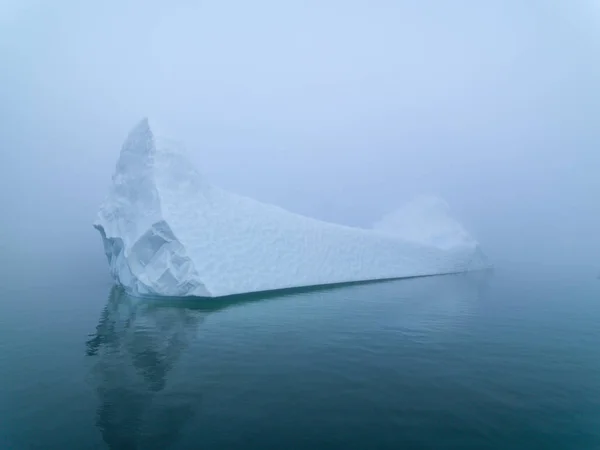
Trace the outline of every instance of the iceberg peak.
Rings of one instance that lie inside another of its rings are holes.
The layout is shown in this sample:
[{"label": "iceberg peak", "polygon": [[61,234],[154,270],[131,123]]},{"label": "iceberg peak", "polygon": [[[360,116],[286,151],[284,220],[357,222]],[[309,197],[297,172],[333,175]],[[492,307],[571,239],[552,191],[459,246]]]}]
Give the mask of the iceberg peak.
[{"label": "iceberg peak", "polygon": [[123,145],[121,153],[131,153],[141,155],[150,155],[155,152],[154,135],[150,127],[149,120],[145,117],[130,131]]},{"label": "iceberg peak", "polygon": [[483,269],[489,266],[476,241],[449,214],[449,208],[443,200],[432,197],[423,197],[379,221],[370,231],[321,221],[289,212],[282,208],[230,193],[206,183],[189,161],[181,145],[171,140],[155,136],[148,119],[144,117],[131,131],[123,144],[108,196],[101,206],[94,225],[101,235],[111,274],[116,282],[133,295],[216,297],[243,293],[319,285],[453,273]]}]

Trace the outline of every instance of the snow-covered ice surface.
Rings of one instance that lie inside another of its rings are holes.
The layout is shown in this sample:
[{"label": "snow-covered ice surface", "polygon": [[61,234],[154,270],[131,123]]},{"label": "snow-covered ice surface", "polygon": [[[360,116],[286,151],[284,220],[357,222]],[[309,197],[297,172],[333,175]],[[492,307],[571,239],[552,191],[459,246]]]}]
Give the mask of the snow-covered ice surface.
[{"label": "snow-covered ice surface", "polygon": [[434,197],[422,197],[379,221],[369,230],[328,223],[289,212],[279,207],[227,192],[206,182],[192,166],[178,144],[154,135],[145,118],[131,131],[122,148],[109,194],[101,207],[94,225],[101,233],[112,277],[132,295],[187,296],[211,297],[270,290],[339,283],[453,273],[489,268],[488,263],[475,240],[449,215],[447,203]]}]

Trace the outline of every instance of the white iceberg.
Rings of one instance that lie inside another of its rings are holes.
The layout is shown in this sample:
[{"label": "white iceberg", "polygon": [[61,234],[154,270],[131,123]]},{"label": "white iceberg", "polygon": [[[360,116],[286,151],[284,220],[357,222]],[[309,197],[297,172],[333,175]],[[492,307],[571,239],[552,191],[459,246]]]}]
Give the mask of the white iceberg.
[{"label": "white iceberg", "polygon": [[489,265],[478,244],[448,213],[444,201],[431,197],[423,197],[378,222],[370,230],[328,223],[289,212],[279,207],[227,192],[206,182],[190,163],[179,145],[154,135],[145,118],[131,131],[122,148],[108,197],[101,206],[94,226],[101,234],[111,273],[115,281],[133,295],[214,297],[298,287],[454,273],[484,269]]}]

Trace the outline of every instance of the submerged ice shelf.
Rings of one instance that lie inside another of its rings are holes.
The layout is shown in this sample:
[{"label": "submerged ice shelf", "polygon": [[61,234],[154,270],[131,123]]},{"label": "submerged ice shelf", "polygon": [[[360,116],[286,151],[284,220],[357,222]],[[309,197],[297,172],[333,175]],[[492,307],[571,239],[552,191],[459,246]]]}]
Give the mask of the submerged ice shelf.
[{"label": "submerged ice shelf", "polygon": [[324,222],[289,212],[279,207],[227,192],[206,182],[187,160],[183,151],[177,144],[154,135],[145,118],[130,133],[122,147],[108,196],[101,206],[94,226],[101,234],[111,274],[116,282],[133,295],[184,296],[214,297],[253,292],[318,285],[463,272],[488,268],[488,264],[476,241],[449,215],[447,203],[434,197],[421,197],[377,222],[372,229],[356,228]]}]

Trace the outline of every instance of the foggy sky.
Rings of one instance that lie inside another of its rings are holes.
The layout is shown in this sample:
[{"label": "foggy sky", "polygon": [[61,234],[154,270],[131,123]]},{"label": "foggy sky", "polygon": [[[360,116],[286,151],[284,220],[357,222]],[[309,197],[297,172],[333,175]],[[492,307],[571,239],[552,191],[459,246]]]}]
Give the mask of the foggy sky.
[{"label": "foggy sky", "polygon": [[129,129],[145,115],[186,145],[200,171],[214,184],[297,212],[345,224],[366,226],[419,193],[435,193],[449,201],[457,217],[474,233],[497,266],[525,263],[555,266],[567,265],[596,273],[600,262],[600,213],[597,197],[600,192],[600,1],[592,0],[251,1],[160,1],[0,0],[0,160],[3,254],[28,258],[76,247],[81,254],[103,258],[101,242],[91,224],[108,187],[120,147]]}]

